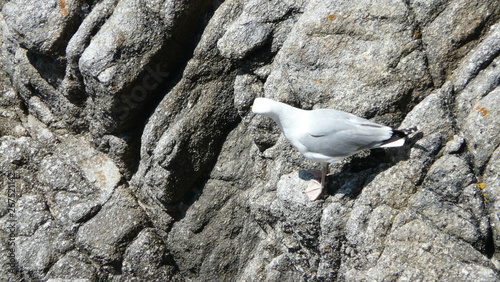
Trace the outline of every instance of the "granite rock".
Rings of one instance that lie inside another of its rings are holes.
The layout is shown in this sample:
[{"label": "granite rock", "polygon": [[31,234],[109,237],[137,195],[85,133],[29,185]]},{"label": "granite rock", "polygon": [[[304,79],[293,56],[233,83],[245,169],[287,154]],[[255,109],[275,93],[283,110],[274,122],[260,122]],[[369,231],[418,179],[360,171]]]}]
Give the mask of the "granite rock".
[{"label": "granite rock", "polygon": [[[275,0],[193,1],[155,0],[52,1],[0,0],[1,55],[0,66],[0,277],[14,281],[140,281],[144,280],[209,281],[500,281],[499,97],[500,11],[497,1],[436,0],[330,1]],[[398,128],[417,126],[419,131],[410,137],[404,147],[363,151],[331,167],[324,196],[311,203],[303,191],[321,166],[306,160],[293,148],[270,119],[252,114],[249,107],[255,97],[273,98],[304,109],[335,108]]]}]

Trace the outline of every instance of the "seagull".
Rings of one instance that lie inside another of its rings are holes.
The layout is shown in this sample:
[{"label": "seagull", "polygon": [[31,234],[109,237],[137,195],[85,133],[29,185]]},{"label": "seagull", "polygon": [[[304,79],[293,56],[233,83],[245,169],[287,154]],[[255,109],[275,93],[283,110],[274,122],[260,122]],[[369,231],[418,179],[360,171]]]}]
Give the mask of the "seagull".
[{"label": "seagull", "polygon": [[312,161],[321,163],[323,167],[321,177],[321,183],[312,179],[306,191],[310,201],[314,201],[320,197],[325,186],[325,178],[329,171],[329,164],[339,162],[343,159],[363,150],[367,149],[393,147],[400,147],[404,145],[407,136],[417,131],[416,127],[404,129],[393,129],[387,126],[381,125],[349,113],[332,109],[304,110],[267,98],[256,98],[251,108],[253,113],[265,116],[274,120],[288,141],[306,158]]}]

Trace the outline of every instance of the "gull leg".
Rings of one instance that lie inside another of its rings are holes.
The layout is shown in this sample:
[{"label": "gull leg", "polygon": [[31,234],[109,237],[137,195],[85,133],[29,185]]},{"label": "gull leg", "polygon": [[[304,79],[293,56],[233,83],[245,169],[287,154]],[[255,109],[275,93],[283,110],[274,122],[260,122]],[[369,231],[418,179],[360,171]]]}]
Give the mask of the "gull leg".
[{"label": "gull leg", "polygon": [[323,168],[322,173],[321,182],[322,190],[325,186],[325,180],[326,176],[329,172],[329,163],[325,163],[324,165],[323,163]]}]

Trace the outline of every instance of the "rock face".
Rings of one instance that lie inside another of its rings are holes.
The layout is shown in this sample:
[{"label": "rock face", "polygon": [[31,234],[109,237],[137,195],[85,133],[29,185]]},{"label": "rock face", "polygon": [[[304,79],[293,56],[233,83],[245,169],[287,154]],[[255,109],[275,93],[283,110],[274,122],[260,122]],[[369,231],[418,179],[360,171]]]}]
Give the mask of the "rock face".
[{"label": "rock face", "polygon": [[[137,280],[216,281],[496,281],[500,280],[500,7],[497,0],[470,1],[462,0],[363,1],[289,0],[180,1],[168,0],[37,1],[1,1],[0,146],[0,277],[12,281],[78,279],[86,281],[133,281]],[[256,96],[273,98],[305,109],[336,108],[396,127],[418,126],[419,130],[404,147],[362,152],[332,167],[325,199],[310,203],[303,192],[312,169],[319,168],[294,150],[270,120],[250,113],[249,107]]]}]

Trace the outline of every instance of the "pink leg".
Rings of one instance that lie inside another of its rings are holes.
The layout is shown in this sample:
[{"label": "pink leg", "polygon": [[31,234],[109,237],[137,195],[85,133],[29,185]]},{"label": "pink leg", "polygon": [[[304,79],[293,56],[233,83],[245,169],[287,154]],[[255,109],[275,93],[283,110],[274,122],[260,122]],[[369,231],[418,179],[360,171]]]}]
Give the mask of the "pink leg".
[{"label": "pink leg", "polygon": [[325,180],[326,176],[329,172],[329,165],[330,164],[326,163],[324,165],[323,163],[323,168],[322,172],[321,183],[322,188],[326,187],[325,186]]}]

